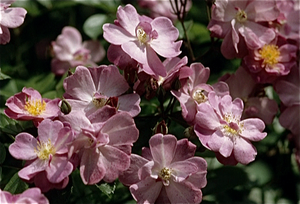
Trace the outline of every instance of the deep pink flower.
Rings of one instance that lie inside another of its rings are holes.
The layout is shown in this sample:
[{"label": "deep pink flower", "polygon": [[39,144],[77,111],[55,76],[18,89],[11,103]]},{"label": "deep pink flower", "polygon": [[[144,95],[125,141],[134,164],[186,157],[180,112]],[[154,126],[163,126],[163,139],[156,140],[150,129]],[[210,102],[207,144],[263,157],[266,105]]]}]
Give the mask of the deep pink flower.
[{"label": "deep pink flower", "polygon": [[243,62],[244,66],[248,68],[256,80],[260,83],[271,83],[280,76],[287,75],[290,71],[291,67],[293,67],[296,63],[297,53],[298,47],[292,44],[288,43],[280,38],[278,40],[274,41],[269,44],[265,44],[264,46],[259,49],[254,50],[249,52],[249,55],[243,58]]},{"label": "deep pink flower", "polygon": [[[156,17],[163,16],[167,17],[173,21],[174,21],[177,19],[177,15],[175,14],[173,10],[172,5],[176,8],[176,5],[174,0],[170,1],[160,0],[139,0],[138,3],[140,7],[148,9],[151,11],[150,15],[154,18]],[[187,0],[186,3],[185,7],[183,7],[182,1],[178,1],[176,0],[178,3],[178,7],[181,12],[181,17],[183,14],[183,9],[185,9],[185,12],[188,12],[192,6],[192,2],[191,0]]]},{"label": "deep pink flower", "polygon": [[82,110],[87,115],[94,113],[97,109],[101,108],[106,105],[110,105],[116,108],[120,111],[124,111],[129,113],[133,117],[139,114],[140,110],[141,110],[139,105],[140,101],[139,95],[135,93],[125,94],[125,92],[130,88],[123,76],[119,72],[118,67],[111,65],[107,66],[102,64],[101,66],[93,68],[88,68],[81,66],[77,67],[74,74],[68,77],[64,81],[64,85],[65,91],[64,96],[70,104],[73,110]]},{"label": "deep pink flower", "polygon": [[290,130],[294,135],[299,136],[300,134],[300,114],[299,116],[300,110],[300,82],[299,67],[295,66],[291,69],[291,73],[284,78],[280,80],[277,81],[274,86],[275,89],[278,94],[281,101],[283,105],[279,119],[280,124],[284,127]]},{"label": "deep pink flower", "polygon": [[276,2],[276,6],[277,6],[280,12],[280,13],[277,19],[277,23],[275,24],[277,31],[278,29],[278,34],[287,39],[292,39],[296,41],[299,47],[300,41],[300,35],[299,31],[300,19],[300,7],[298,6],[297,8],[297,4],[299,5],[299,2],[297,3],[297,0],[277,0]]},{"label": "deep pink flower", "polygon": [[88,184],[90,185],[95,184],[103,180],[106,182],[111,182],[118,178],[119,174],[129,168],[130,162],[130,157],[132,144],[138,139],[138,131],[132,118],[127,112],[120,112],[116,113],[115,109],[105,105],[105,107],[96,111],[97,117],[92,118],[90,120],[78,111],[72,112],[70,114],[60,117],[65,121],[70,121],[71,125],[76,130],[76,139],[70,144],[69,151],[69,156],[73,156],[73,153],[78,155],[80,159],[80,174],[84,184]]},{"label": "deep pink flower", "polygon": [[46,118],[53,119],[58,116],[58,114],[60,111],[58,104],[61,99],[57,99],[49,100],[51,99],[42,98],[40,93],[32,88],[28,88],[24,87],[21,92],[16,94],[7,99],[5,106],[9,107],[3,111],[9,117],[13,119],[20,120],[33,120],[36,124]]},{"label": "deep pink flower", "polygon": [[227,76],[226,80],[224,75],[222,80],[228,84],[231,97],[234,99],[239,98],[243,99],[245,106],[242,117],[242,119],[248,118],[252,118],[257,117],[261,119],[267,124],[271,124],[274,118],[278,111],[278,105],[276,101],[265,96],[263,87],[255,82],[250,73],[247,72],[245,68],[241,66],[237,70],[234,74],[228,75]]},{"label": "deep pink flower", "polygon": [[0,44],[5,44],[9,42],[10,40],[10,33],[8,28],[14,28],[18,27],[22,24],[23,24],[25,16],[27,13],[27,12],[24,8],[20,8],[18,7],[14,8],[10,7],[13,2],[14,4],[15,0],[1,0],[0,5]]},{"label": "deep pink flower", "polygon": [[136,10],[132,5],[129,4],[124,7],[119,6],[117,13],[117,21],[113,24],[103,24],[103,37],[110,43],[116,45],[120,45],[124,52],[142,65],[145,72],[162,76],[166,76],[166,71],[156,53],[166,58],[178,56],[181,53],[180,48],[182,41],[175,42],[179,36],[179,32],[168,18],[164,17],[159,17],[152,20],[152,19],[139,15]]},{"label": "deep pink flower", "polygon": [[202,195],[201,188],[206,187],[207,162],[202,158],[193,156],[197,147],[186,139],[184,139],[177,141],[176,137],[172,135],[168,135],[156,134],[149,139],[149,148],[143,148],[142,157],[133,153],[131,156],[131,163],[129,169],[122,174],[119,179],[124,185],[130,186],[130,191],[137,203],[199,203],[202,199]]},{"label": "deep pink flower", "polygon": [[224,94],[228,92],[228,87],[226,83],[221,82],[216,86],[214,87],[210,85],[206,84],[209,77],[210,72],[210,68],[206,68],[200,63],[193,63],[190,67],[192,71],[191,75],[181,80],[182,87],[178,91],[172,90],[171,92],[177,99],[180,103],[183,118],[191,125],[193,126],[197,110],[197,104],[199,104],[207,101],[207,97],[209,92],[214,90],[214,89],[218,90],[220,94]]},{"label": "deep pink flower", "polygon": [[14,195],[7,191],[2,191],[0,188],[0,200],[2,204],[11,203],[20,203],[33,204],[40,203],[45,204],[49,204],[49,202],[47,198],[42,194],[40,189],[35,187],[34,188],[30,188],[24,191],[23,193]]},{"label": "deep pink flower", "polygon": [[210,92],[208,96],[209,103],[202,103],[198,105],[198,111],[196,117],[196,123],[194,127],[195,132],[202,144],[207,148],[215,152],[218,160],[224,164],[234,165],[238,163],[247,164],[253,161],[257,153],[256,148],[251,143],[251,141],[259,141],[266,137],[267,133],[263,133],[265,126],[264,122],[257,118],[252,118],[241,120],[243,109],[243,103],[241,99],[237,98],[232,101],[231,96],[227,95],[222,97],[218,96],[214,92]]},{"label": "deep pink flower", "polygon": [[81,65],[88,66],[98,66],[94,63],[101,61],[105,55],[105,51],[103,47],[99,41],[93,40],[86,41],[82,42],[82,37],[78,30],[69,26],[63,28],[62,32],[52,44],[54,58],[51,63],[52,68],[52,72],[57,75],[62,75],[71,68]]},{"label": "deep pink flower", "polygon": [[275,4],[275,0],[271,1],[245,0],[246,1],[232,0],[216,0],[212,9],[212,17],[207,28],[211,31],[212,36],[224,39],[221,46],[221,52],[225,57],[230,59],[235,57],[239,57],[241,58],[247,54],[247,48],[252,49],[256,49],[260,48],[264,45],[270,43],[274,39],[276,35],[273,29],[264,26],[260,23],[264,23],[275,20],[279,14],[279,12]]},{"label": "deep pink flower", "polygon": [[[21,133],[17,135],[14,142],[9,147],[9,151],[11,155],[17,159],[25,160],[28,161],[27,165],[22,169],[18,173],[19,177],[25,180],[29,181],[33,179],[38,173],[44,172],[44,177],[38,180],[43,184],[42,180],[46,180],[46,182],[54,183],[54,184],[62,182],[65,178],[69,176],[73,170],[73,165],[68,159],[68,151],[67,144],[73,140],[73,132],[69,125],[63,123],[59,121],[52,121],[48,119],[44,119],[40,124],[38,128],[38,137],[36,138],[31,135],[27,133]],[[45,188],[42,185],[41,188]]]}]

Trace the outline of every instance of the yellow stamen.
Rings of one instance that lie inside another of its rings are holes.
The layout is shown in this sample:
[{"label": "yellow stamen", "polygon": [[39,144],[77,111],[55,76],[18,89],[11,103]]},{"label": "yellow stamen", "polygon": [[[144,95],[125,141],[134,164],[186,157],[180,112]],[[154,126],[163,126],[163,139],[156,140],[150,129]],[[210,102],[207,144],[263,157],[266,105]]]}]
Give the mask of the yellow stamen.
[{"label": "yellow stamen", "polygon": [[278,50],[278,46],[274,45],[264,45],[261,49],[260,51],[259,49],[259,54],[260,54],[262,59],[264,60],[263,63],[263,64],[272,66],[278,63],[278,59],[280,55],[280,51]]},{"label": "yellow stamen", "polygon": [[171,171],[172,173],[171,169],[170,169],[166,167],[163,168],[163,170],[162,168],[159,174],[159,175],[163,180],[168,181],[169,181],[169,180],[171,177]]},{"label": "yellow stamen", "polygon": [[138,40],[142,43],[147,43],[148,41],[148,37],[145,31],[140,27],[138,27],[137,32],[137,36]]},{"label": "yellow stamen", "polygon": [[101,108],[102,107],[106,104],[107,100],[103,98],[98,98],[100,99],[93,98],[92,103],[93,101],[93,103],[97,108]]},{"label": "yellow stamen", "polygon": [[49,159],[50,154],[51,155],[54,155],[55,153],[55,149],[52,144],[50,139],[49,138],[47,142],[38,142],[37,145],[38,143],[37,149],[34,150],[36,153],[39,159],[44,160]]},{"label": "yellow stamen", "polygon": [[203,102],[207,101],[207,98],[205,94],[204,95],[204,90],[197,90],[195,91],[194,91],[193,95],[193,99],[199,104]]},{"label": "yellow stamen", "polygon": [[46,107],[46,103],[45,101],[37,100],[35,101],[27,101],[24,107],[27,112],[32,115],[37,116],[41,114],[45,111]]},{"label": "yellow stamen", "polygon": [[236,14],[236,17],[235,17],[238,22],[242,23],[246,21],[247,21],[247,15],[245,11],[244,10],[240,10],[240,8]]}]

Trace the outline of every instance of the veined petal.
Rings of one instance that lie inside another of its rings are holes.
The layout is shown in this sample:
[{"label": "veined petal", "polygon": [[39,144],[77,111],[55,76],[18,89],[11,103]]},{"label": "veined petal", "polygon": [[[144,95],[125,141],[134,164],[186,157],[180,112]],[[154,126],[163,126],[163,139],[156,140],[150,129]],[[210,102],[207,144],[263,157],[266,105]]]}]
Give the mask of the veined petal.
[{"label": "veined petal", "polygon": [[128,4],[124,7],[120,6],[118,7],[117,16],[118,21],[121,26],[129,33],[133,36],[135,36],[135,30],[138,25],[140,21],[139,19],[139,15],[136,10],[132,5]]},{"label": "veined petal", "polygon": [[264,130],[265,126],[264,122],[260,119],[256,118],[248,118],[250,119],[246,119],[240,122],[243,126],[241,129],[242,132],[239,134],[243,137],[248,139],[252,141],[259,141],[263,139],[267,136],[267,133],[261,132]]},{"label": "veined petal", "polygon": [[27,133],[19,133],[15,138],[15,142],[10,145],[9,147],[9,151],[12,156],[18,159],[25,160],[31,160],[37,158],[37,154],[36,154],[35,150],[37,147],[37,140],[31,135]]},{"label": "veined petal", "polygon": [[110,43],[116,45],[120,45],[133,40],[137,39],[137,38],[129,33],[123,28],[117,25],[108,23],[103,25],[103,35],[104,39],[108,41]]},{"label": "veined petal", "polygon": [[256,148],[249,142],[241,137],[237,137],[235,141],[235,143],[233,153],[235,157],[236,160],[242,164],[246,165],[247,164],[253,161],[254,161],[255,157],[257,154]]}]

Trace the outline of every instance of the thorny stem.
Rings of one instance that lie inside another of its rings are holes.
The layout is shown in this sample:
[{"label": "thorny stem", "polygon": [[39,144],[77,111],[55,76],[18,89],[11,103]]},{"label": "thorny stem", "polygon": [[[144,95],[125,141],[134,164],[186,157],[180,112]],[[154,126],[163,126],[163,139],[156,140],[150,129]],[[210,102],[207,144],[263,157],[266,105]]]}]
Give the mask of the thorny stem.
[{"label": "thorny stem", "polygon": [[194,55],[189,38],[188,37],[186,28],[184,24],[184,20],[186,15],[186,10],[187,0],[180,0],[181,5],[179,9],[178,0],[176,0],[174,1],[175,5],[173,4],[172,0],[170,0],[170,3],[174,12],[177,16],[177,18],[180,22],[182,26],[184,33],[184,37],[186,40],[185,44],[188,49],[189,52],[192,60],[190,61],[194,62],[195,58]]}]

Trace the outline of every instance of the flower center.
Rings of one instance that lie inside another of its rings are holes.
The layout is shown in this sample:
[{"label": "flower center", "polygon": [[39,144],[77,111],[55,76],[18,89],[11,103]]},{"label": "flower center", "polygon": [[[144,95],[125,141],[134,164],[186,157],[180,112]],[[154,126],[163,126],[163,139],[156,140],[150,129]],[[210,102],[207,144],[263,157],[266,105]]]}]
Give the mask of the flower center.
[{"label": "flower center", "polygon": [[204,102],[207,101],[207,96],[205,95],[206,91],[201,89],[196,89],[198,90],[194,91],[192,96],[195,101],[199,104]]},{"label": "flower center", "polygon": [[243,128],[243,124],[241,124],[239,120],[234,116],[227,114],[222,118],[226,121],[227,125],[226,123],[223,127],[223,133],[225,133],[225,135],[231,137],[238,136],[241,132]]},{"label": "flower center", "polygon": [[82,49],[78,51],[73,54],[73,56],[74,60],[79,61],[85,62],[86,61],[91,58],[90,53],[90,51],[88,50]]},{"label": "flower center", "polygon": [[238,22],[242,23],[246,21],[247,19],[247,15],[245,11],[240,9],[238,9],[238,12],[237,12],[235,17]]},{"label": "flower center", "polygon": [[46,107],[46,103],[45,101],[37,100],[35,101],[27,101],[24,107],[27,112],[32,115],[36,116],[41,114],[45,111]]},{"label": "flower center", "polygon": [[169,181],[171,177],[172,170],[169,168],[165,167],[162,169],[161,170],[159,174],[159,176],[162,180],[163,178],[163,182],[165,185],[169,185]]},{"label": "flower center", "polygon": [[98,108],[100,108],[106,105],[107,99],[103,98],[93,98],[92,102],[93,102],[94,105]]},{"label": "flower center", "polygon": [[149,41],[149,37],[143,28],[139,26],[137,29],[136,34],[137,32],[137,37],[140,43],[141,42],[143,44],[148,42]]},{"label": "flower center", "polygon": [[274,45],[264,45],[261,49],[260,51],[259,49],[259,54],[260,54],[262,59],[264,60],[263,63],[263,64],[272,66],[278,63],[278,59],[280,55],[280,51],[278,50],[278,46]]},{"label": "flower center", "polygon": [[47,142],[40,142],[38,141],[37,149],[34,150],[36,153],[39,159],[44,160],[48,159],[50,155],[54,155],[55,153],[55,149],[52,144],[50,139],[49,138]]}]

